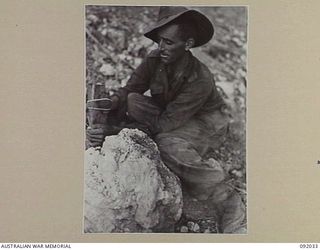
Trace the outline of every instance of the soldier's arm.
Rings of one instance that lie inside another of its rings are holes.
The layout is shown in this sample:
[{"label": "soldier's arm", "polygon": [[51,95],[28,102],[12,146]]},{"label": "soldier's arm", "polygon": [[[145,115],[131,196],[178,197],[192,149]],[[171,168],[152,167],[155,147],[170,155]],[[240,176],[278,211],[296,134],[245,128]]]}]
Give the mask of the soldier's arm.
[{"label": "soldier's arm", "polygon": [[136,69],[132,74],[125,87],[120,88],[116,93],[112,96],[111,97],[113,104],[111,108],[113,110],[118,108],[119,106],[126,105],[127,99],[128,94],[133,92],[142,94],[149,89],[149,85],[152,74],[153,66],[152,60],[149,55],[153,52],[151,52],[142,62]]},{"label": "soldier's arm", "polygon": [[181,126],[186,122],[200,110],[203,106],[210,96],[212,92],[212,83],[206,79],[198,80],[198,81],[186,84],[186,85],[178,96],[172,102],[168,104],[165,110],[156,120],[154,124],[151,129],[152,132],[155,133],[167,132],[171,130],[175,129]]}]

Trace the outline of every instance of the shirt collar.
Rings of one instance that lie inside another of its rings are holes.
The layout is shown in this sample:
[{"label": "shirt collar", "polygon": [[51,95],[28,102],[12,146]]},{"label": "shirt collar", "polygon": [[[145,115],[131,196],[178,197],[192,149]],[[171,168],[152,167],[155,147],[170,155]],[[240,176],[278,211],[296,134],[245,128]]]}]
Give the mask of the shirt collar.
[{"label": "shirt collar", "polygon": [[[193,56],[190,50],[185,55],[176,62],[175,62],[172,64],[167,66],[168,70],[166,71],[173,72],[174,75],[173,76],[174,79],[177,79],[181,77],[186,77],[191,73],[192,63],[192,58]],[[149,57],[158,58],[160,59],[160,50],[158,49],[154,50],[149,54]],[[166,68],[161,62],[161,68],[165,69]]]},{"label": "shirt collar", "polygon": [[167,66],[167,70],[170,75],[176,77],[178,74],[179,76],[182,75],[184,72],[185,74],[185,69],[187,68],[189,61],[189,57],[190,57],[189,53],[185,53],[185,55],[181,58],[175,62]]}]

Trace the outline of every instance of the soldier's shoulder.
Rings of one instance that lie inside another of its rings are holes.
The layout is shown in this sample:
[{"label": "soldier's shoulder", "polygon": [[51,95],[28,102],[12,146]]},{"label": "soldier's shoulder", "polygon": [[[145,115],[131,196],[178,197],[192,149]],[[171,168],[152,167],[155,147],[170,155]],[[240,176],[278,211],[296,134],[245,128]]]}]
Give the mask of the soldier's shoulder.
[{"label": "soldier's shoulder", "polygon": [[192,56],[193,62],[193,69],[189,77],[189,80],[192,81],[201,80],[205,82],[209,82],[213,81],[213,75],[207,66],[194,56]]}]

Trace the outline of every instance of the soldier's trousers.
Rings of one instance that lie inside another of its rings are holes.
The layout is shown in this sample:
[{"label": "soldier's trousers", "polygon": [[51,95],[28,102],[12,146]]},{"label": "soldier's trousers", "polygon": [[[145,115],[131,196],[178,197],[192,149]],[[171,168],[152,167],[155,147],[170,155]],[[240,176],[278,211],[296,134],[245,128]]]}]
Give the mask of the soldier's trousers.
[{"label": "soldier's trousers", "polygon": [[[227,184],[228,175],[218,163],[212,159],[202,159],[209,149],[218,148],[223,142],[226,136],[228,129],[228,120],[225,114],[220,111],[215,112],[192,118],[182,126],[178,128],[168,132],[157,134],[154,139],[159,149],[163,161],[169,169],[175,173],[180,178],[184,188],[193,196],[199,200],[205,200],[209,199],[219,205],[227,204],[228,207],[222,209],[239,209],[240,197],[235,197],[233,187]],[[152,98],[135,93],[130,93],[128,97],[127,109],[129,117],[144,125],[150,125],[154,118],[161,113],[161,109],[153,102]],[[237,224],[244,216],[243,211],[235,218],[222,222],[226,224]],[[228,228],[224,227],[224,232],[228,232]],[[230,231],[234,230],[231,226]],[[245,209],[240,205],[242,210]],[[230,212],[234,216],[233,211]]]}]

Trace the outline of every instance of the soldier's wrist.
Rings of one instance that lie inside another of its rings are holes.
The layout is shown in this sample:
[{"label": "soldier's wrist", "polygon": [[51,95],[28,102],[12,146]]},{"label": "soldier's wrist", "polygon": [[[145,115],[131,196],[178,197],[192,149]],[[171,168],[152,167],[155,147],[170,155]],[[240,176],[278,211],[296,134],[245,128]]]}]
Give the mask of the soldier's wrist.
[{"label": "soldier's wrist", "polygon": [[110,97],[111,101],[112,101],[111,110],[116,110],[118,108],[120,99],[119,98],[118,96],[114,95]]}]

